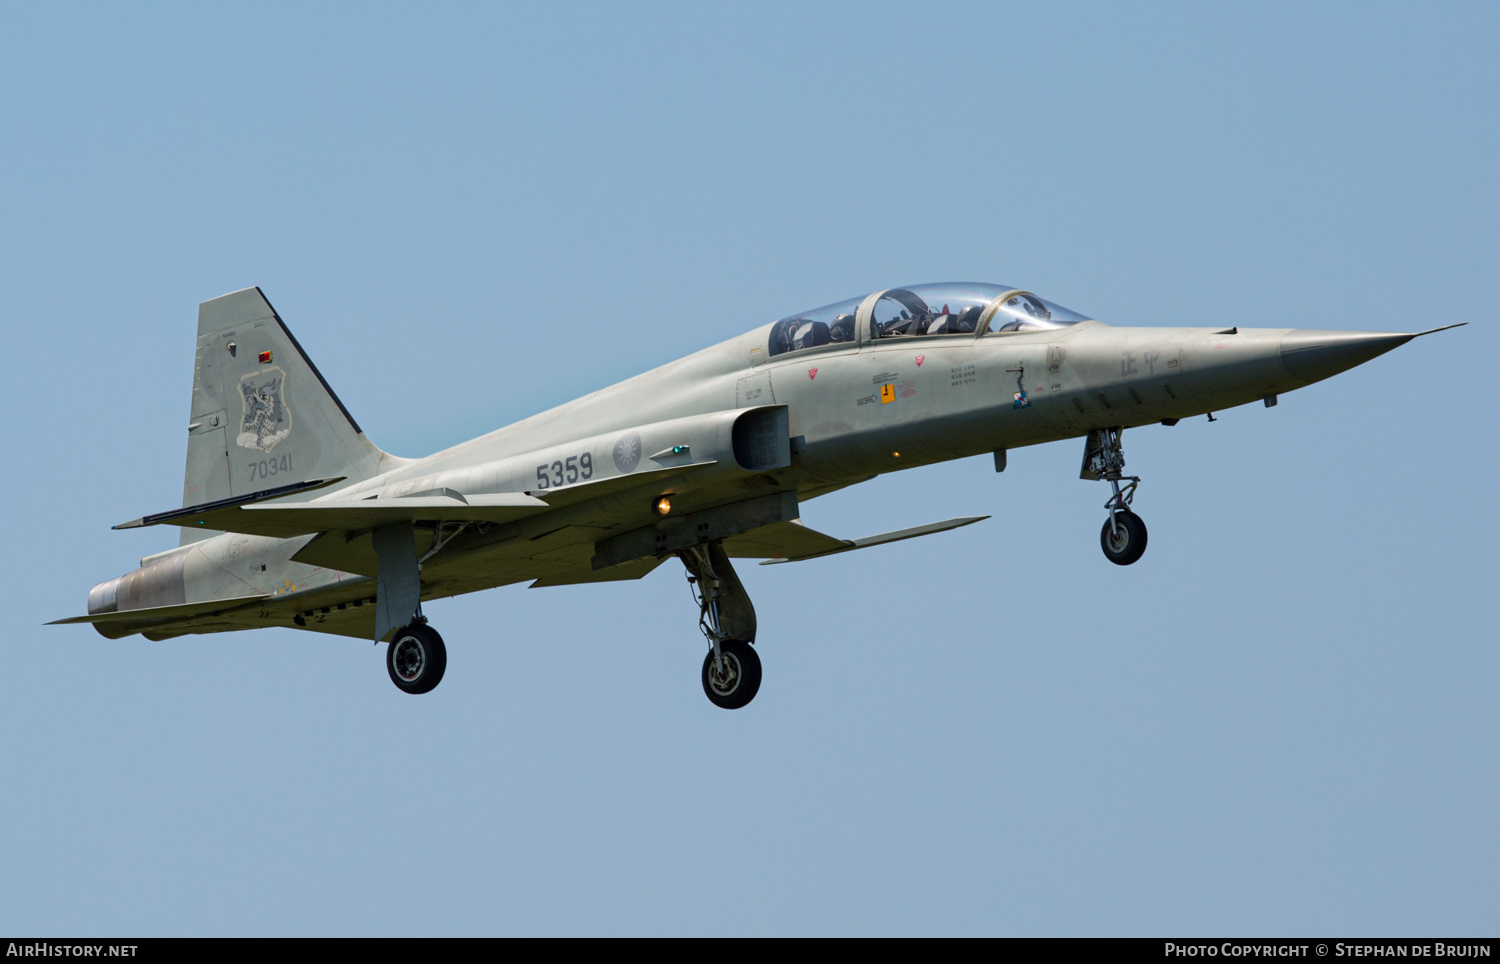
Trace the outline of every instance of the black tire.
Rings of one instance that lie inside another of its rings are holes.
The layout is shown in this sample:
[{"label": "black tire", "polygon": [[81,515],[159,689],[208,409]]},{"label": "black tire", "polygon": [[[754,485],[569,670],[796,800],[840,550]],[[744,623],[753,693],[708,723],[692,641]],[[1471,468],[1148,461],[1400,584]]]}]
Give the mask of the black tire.
[{"label": "black tire", "polygon": [[424,624],[414,624],[398,630],[388,646],[387,667],[392,682],[401,690],[410,694],[428,693],[441,682],[446,668],[446,650],[443,640],[436,630]]},{"label": "black tire", "polygon": [[1120,566],[1129,565],[1140,559],[1146,549],[1148,536],[1146,527],[1141,518],[1132,512],[1127,510],[1117,513],[1115,518],[1119,525],[1119,533],[1117,538],[1109,519],[1106,521],[1101,531],[1101,547],[1107,559]]},{"label": "black tire", "polygon": [[762,677],[761,663],[757,654],[750,644],[736,640],[727,640],[720,643],[720,649],[725,667],[725,679],[720,680],[714,672],[714,657],[711,649],[706,656],[702,671],[702,680],[705,694],[714,705],[726,709],[738,709],[750,703],[758,691]]}]

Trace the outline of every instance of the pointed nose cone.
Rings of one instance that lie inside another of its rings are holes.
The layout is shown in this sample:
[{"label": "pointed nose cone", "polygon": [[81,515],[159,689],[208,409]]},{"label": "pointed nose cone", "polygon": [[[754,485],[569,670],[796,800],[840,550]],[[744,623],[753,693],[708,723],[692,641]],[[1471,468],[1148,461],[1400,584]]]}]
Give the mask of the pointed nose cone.
[{"label": "pointed nose cone", "polygon": [[1306,383],[1316,382],[1357,366],[1406,343],[1416,336],[1412,334],[1313,330],[1294,330],[1282,337],[1279,352],[1282,364],[1291,376]]}]

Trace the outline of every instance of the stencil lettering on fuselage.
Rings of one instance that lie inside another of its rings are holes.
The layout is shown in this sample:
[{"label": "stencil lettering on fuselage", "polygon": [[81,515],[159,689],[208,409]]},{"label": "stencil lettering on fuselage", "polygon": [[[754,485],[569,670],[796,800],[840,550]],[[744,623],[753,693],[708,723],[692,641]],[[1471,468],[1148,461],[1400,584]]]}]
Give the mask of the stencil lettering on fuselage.
[{"label": "stencil lettering on fuselage", "polygon": [[289,435],[293,421],[286,400],[285,373],[278,365],[253,372],[243,377],[240,382],[242,397],[242,421],[236,444],[241,447],[267,453]]}]

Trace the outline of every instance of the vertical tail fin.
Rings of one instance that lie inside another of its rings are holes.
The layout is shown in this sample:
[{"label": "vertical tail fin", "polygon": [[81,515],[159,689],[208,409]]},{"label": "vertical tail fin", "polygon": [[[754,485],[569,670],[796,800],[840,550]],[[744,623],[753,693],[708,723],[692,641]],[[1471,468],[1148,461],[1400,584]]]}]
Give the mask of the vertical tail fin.
[{"label": "vertical tail fin", "polygon": [[[200,303],[198,332],[183,502],[185,506],[246,494],[288,483],[341,476],[356,480],[372,477],[402,461],[386,454],[369,441],[257,286]],[[183,529],[183,545],[215,534]]]}]

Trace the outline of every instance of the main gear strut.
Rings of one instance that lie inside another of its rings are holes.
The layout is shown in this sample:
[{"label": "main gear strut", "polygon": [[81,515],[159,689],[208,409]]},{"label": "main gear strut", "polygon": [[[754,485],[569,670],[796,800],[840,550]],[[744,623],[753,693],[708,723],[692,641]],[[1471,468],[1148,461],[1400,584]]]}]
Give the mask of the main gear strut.
[{"label": "main gear strut", "polygon": [[758,690],[761,677],[760,661],[752,646],[756,630],[755,610],[720,543],[713,541],[688,547],[677,552],[686,569],[689,585],[699,609],[699,627],[711,648],[705,659],[702,673],[705,695],[719,707],[734,709],[748,704]]}]

